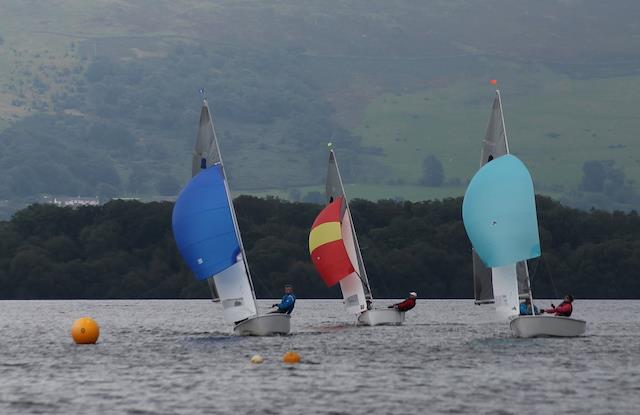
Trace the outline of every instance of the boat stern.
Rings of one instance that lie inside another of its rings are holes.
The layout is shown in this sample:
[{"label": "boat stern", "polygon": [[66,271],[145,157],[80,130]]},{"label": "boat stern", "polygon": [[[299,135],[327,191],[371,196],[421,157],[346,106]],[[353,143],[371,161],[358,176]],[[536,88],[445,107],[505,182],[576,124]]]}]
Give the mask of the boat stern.
[{"label": "boat stern", "polygon": [[290,333],[290,324],[291,316],[287,314],[273,313],[252,317],[235,325],[233,330],[235,335],[252,336],[262,336],[285,335]]},{"label": "boat stern", "polygon": [[383,309],[377,309],[367,310],[361,313],[358,317],[357,324],[360,325],[374,326],[379,325],[400,325],[404,323],[405,319],[405,311],[400,311],[394,308],[385,308]]},{"label": "boat stern", "polygon": [[583,335],[586,331],[586,321],[567,317],[544,315],[537,315],[533,316],[516,316],[511,319],[510,326],[512,333],[515,337],[527,338],[534,337],[575,337]]}]

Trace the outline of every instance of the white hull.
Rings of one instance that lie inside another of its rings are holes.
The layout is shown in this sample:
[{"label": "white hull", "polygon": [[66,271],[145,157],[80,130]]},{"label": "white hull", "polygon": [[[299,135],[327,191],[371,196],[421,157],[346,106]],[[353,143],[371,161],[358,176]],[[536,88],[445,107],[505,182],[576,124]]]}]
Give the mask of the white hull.
[{"label": "white hull", "polygon": [[511,319],[510,326],[513,336],[526,338],[533,337],[574,337],[583,335],[586,330],[586,321],[566,317],[546,315],[538,315],[534,316],[517,316]]},{"label": "white hull", "polygon": [[287,314],[273,313],[250,318],[238,324],[234,328],[234,334],[250,336],[266,336],[280,334],[289,334],[290,330],[290,324],[291,316]]},{"label": "white hull", "polygon": [[405,319],[405,312],[392,308],[387,308],[383,309],[373,309],[362,312],[358,317],[357,325],[363,325],[373,326],[380,325],[401,325]]}]

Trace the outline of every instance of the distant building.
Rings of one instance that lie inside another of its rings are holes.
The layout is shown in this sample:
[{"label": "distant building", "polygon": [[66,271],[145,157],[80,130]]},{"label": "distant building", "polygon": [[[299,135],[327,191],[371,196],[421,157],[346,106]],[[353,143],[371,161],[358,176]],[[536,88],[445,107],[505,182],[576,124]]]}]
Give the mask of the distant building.
[{"label": "distant building", "polygon": [[164,202],[166,201],[171,202],[175,202],[177,199],[177,195],[173,196],[153,196],[149,198],[148,197],[148,201],[153,202]]},{"label": "distant building", "polygon": [[43,196],[43,202],[53,204],[62,207],[71,207],[94,206],[100,206],[100,201],[98,196],[92,197],[79,197],[81,196],[74,197],[52,196]]}]

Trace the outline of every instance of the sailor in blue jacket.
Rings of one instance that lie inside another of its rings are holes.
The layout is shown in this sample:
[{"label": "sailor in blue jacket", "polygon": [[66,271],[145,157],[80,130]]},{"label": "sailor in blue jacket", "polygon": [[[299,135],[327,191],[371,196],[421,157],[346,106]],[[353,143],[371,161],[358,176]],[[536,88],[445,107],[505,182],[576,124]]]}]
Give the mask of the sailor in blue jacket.
[{"label": "sailor in blue jacket", "polygon": [[284,285],[285,294],[282,298],[281,302],[279,304],[275,304],[271,307],[276,307],[278,308],[272,312],[274,313],[283,313],[290,314],[293,310],[295,305],[296,297],[293,291],[293,286],[289,284]]},{"label": "sailor in blue jacket", "polygon": [[[523,303],[520,303],[519,312],[520,315],[532,315],[531,302],[530,298],[528,296]],[[540,313],[537,306],[534,305],[534,309],[535,315],[539,315]]]}]

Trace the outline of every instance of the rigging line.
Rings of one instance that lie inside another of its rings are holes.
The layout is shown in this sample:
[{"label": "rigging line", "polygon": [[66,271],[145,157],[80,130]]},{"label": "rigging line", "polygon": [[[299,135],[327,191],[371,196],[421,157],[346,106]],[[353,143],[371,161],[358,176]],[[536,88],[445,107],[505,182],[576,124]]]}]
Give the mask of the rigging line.
[{"label": "rigging line", "polygon": [[366,288],[365,298],[368,294],[368,298],[372,297],[372,296],[370,288],[365,280],[361,275],[359,272],[354,269],[354,272],[358,277],[363,285],[363,288]]},{"label": "rigging line", "polygon": [[[376,280],[377,284],[381,285],[383,290],[384,289],[386,293],[385,295],[388,296],[392,295],[390,290],[385,281],[384,278],[379,278]],[[368,280],[365,284],[369,285],[369,296],[370,294],[372,301],[373,299],[373,294],[371,291],[371,282],[369,281]],[[363,249],[369,249],[366,245]],[[362,247],[360,247],[361,255],[362,253]],[[364,258],[362,258],[362,262],[364,262]]]},{"label": "rigging line", "polygon": [[255,274],[253,279],[255,279],[258,283],[259,286],[260,284],[260,288],[264,290],[264,291],[269,297],[270,298],[274,299],[278,299],[278,296],[274,296],[272,290],[263,282],[261,278],[254,278],[256,277]]},{"label": "rigging line", "polygon": [[270,297],[268,298],[276,299],[280,298],[278,296],[274,296],[272,290],[266,285],[262,279],[263,278],[256,278],[259,276],[253,275],[252,276],[252,282],[257,282],[257,283],[263,291],[265,293]]},{"label": "rigging line", "polygon": [[539,259],[538,259],[535,264],[534,269],[533,267],[533,272],[529,275],[529,279],[530,287],[531,289],[532,282],[537,273],[541,260]]},{"label": "rigging line", "polygon": [[559,295],[559,294],[555,285],[551,271],[549,267],[548,263],[544,257],[545,256],[541,256],[541,257],[544,262],[545,267],[549,276],[550,281],[552,286],[552,288],[556,297],[557,298],[561,298]]},{"label": "rigging line", "polygon": [[[384,278],[377,278],[376,282],[380,285],[381,285],[384,290],[385,290],[386,296],[387,297],[391,296],[392,294],[387,285]],[[378,290],[378,295],[379,293],[379,288]],[[370,293],[371,295],[372,298],[372,293]]]}]

